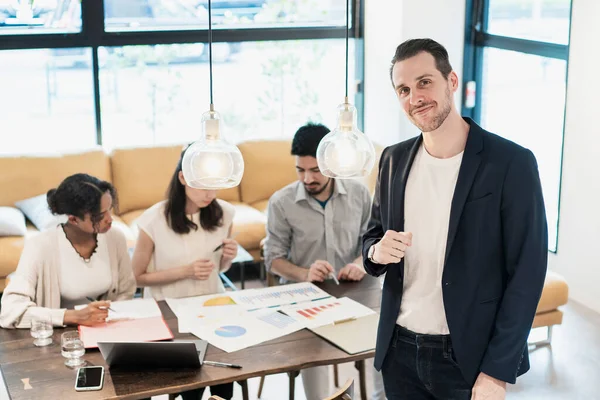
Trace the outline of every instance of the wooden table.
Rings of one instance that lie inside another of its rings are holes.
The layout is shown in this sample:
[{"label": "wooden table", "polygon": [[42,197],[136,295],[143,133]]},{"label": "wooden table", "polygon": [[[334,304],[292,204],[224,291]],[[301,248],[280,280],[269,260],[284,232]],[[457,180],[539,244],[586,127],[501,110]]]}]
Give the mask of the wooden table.
[{"label": "wooden table", "polygon": [[[0,365],[8,391],[13,400],[30,399],[75,399],[79,400],[96,399],[139,399],[162,394],[177,393],[185,390],[311,367],[363,360],[374,356],[374,351],[353,355],[349,355],[306,329],[233,353],[227,353],[209,345],[206,359],[233,363],[243,365],[242,370],[205,366],[199,370],[129,372],[109,371],[99,350],[87,351],[84,358],[90,365],[102,365],[106,367],[104,385],[102,391],[76,392],[74,388],[76,371],[65,366],[60,351],[60,336],[65,329],[55,329],[52,345],[40,348],[34,346],[29,330],[12,330],[0,329]],[[381,290],[380,281],[367,275],[360,283],[342,283],[338,286],[329,282],[318,285],[336,298],[346,296],[375,310],[379,311]],[[196,338],[190,334],[178,334],[177,319],[165,302],[158,302],[164,317],[177,339]],[[25,390],[24,379],[28,379],[31,389]]]}]

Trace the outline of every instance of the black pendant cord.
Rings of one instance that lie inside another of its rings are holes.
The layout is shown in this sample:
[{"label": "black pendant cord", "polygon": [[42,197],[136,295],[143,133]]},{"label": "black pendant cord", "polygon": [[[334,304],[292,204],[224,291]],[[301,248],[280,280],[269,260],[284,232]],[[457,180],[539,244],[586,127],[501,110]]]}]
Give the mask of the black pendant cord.
[{"label": "black pendant cord", "polygon": [[345,94],[346,102],[348,102],[348,70],[349,58],[348,54],[349,50],[348,51],[349,43],[349,1],[351,0],[346,0],[346,51],[345,56],[346,60],[345,69],[346,67],[345,76]]},{"label": "black pendant cord", "polygon": [[208,0],[208,21],[209,27],[208,31],[209,35],[209,59],[210,89],[210,99],[211,111],[213,108],[213,82],[212,59],[212,23],[211,0]]}]

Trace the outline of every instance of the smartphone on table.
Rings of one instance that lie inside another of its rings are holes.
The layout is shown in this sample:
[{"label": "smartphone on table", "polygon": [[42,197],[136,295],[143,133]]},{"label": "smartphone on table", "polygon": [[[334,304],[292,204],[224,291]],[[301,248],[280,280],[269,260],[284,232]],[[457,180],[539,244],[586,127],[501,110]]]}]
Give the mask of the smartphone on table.
[{"label": "smartphone on table", "polygon": [[104,372],[104,367],[100,366],[88,366],[79,368],[77,373],[75,385],[75,391],[88,391],[101,390],[103,386]]}]

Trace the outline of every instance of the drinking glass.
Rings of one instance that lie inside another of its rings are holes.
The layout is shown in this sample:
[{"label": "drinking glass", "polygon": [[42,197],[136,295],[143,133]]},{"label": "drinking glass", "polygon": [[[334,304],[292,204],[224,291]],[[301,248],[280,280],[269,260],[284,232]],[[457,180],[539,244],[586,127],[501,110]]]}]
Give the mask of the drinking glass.
[{"label": "drinking glass", "polygon": [[84,364],[86,362],[81,358],[85,353],[84,343],[80,338],[78,331],[70,331],[64,332],[61,336],[61,352],[62,356],[66,358],[65,364],[69,367],[78,367]]},{"label": "drinking glass", "polygon": [[50,317],[42,316],[33,318],[31,322],[30,333],[34,340],[33,342],[35,346],[41,347],[49,345],[52,343],[53,327]]}]

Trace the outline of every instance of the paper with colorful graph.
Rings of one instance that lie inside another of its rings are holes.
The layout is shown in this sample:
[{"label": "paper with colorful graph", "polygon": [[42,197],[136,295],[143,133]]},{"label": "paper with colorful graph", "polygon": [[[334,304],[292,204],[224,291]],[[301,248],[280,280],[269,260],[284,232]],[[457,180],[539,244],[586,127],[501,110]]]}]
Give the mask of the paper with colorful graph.
[{"label": "paper with colorful graph", "polygon": [[266,288],[237,291],[229,293],[234,302],[250,310],[254,309],[271,308],[330,297],[332,296],[310,282],[303,282]]},{"label": "paper with colorful graph", "polygon": [[301,303],[301,304],[282,306],[280,310],[307,328],[314,328],[330,324],[339,323],[373,314],[376,314],[373,310],[347,297],[337,298],[331,297],[325,299]]},{"label": "paper with colorful graph", "polygon": [[226,352],[233,352],[298,331],[304,328],[304,325],[284,314],[270,309],[264,309],[251,312],[245,311],[234,318],[229,314],[224,314],[220,317],[208,318],[202,321],[196,321],[190,324],[191,333]]},{"label": "paper with colorful graph", "polygon": [[240,314],[246,312],[245,308],[235,304],[235,303],[228,294],[223,294],[199,296],[175,299],[176,298],[166,298],[165,300],[169,306],[178,318],[178,329],[180,333],[190,333],[190,326],[196,323],[202,323],[208,319],[215,317],[229,316],[234,318]]}]

